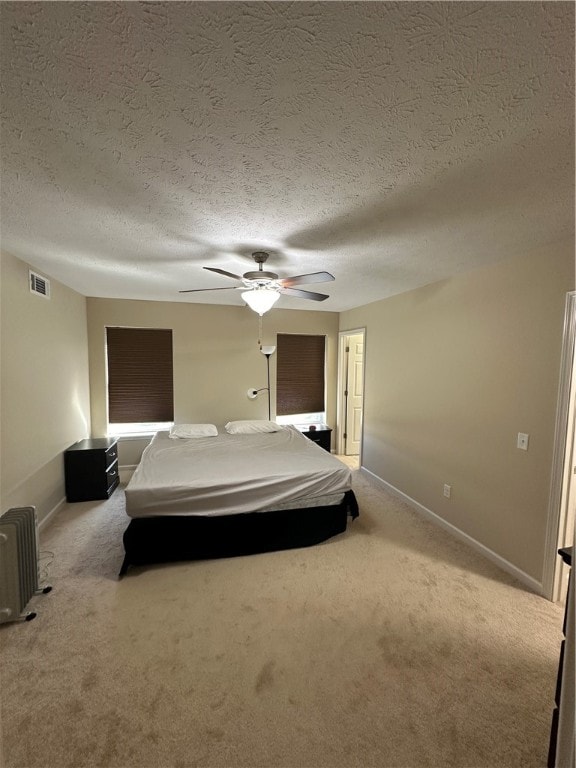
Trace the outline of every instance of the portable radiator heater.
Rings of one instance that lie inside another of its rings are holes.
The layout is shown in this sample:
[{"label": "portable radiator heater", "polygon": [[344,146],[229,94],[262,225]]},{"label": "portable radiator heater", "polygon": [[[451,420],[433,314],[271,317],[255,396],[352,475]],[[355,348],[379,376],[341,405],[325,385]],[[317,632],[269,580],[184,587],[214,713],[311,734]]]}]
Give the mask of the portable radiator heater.
[{"label": "portable radiator heater", "polygon": [[51,591],[51,587],[47,585],[41,587],[39,583],[38,528],[34,506],[10,509],[0,517],[0,624],[17,620],[29,621],[37,616],[36,612],[26,610],[27,604],[34,595],[45,594]]}]

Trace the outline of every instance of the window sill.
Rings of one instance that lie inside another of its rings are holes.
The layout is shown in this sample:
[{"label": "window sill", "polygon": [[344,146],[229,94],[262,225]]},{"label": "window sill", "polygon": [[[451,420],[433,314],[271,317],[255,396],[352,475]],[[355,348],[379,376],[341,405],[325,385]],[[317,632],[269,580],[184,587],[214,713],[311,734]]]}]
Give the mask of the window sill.
[{"label": "window sill", "polygon": [[124,438],[135,440],[153,437],[158,431],[170,430],[173,426],[173,422],[127,422],[125,423],[108,423],[108,436],[120,440]]},{"label": "window sill", "polygon": [[118,442],[133,441],[141,440],[146,439],[151,439],[156,434],[155,430],[154,432],[131,433],[117,434],[109,433],[108,437],[118,440]]}]

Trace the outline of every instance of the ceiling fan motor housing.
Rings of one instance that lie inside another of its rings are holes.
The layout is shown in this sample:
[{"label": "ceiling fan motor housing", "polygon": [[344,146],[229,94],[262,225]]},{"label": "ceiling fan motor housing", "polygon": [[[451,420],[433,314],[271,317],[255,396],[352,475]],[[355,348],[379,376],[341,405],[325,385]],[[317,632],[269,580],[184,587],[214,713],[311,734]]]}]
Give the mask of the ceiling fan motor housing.
[{"label": "ceiling fan motor housing", "polygon": [[243,274],[243,280],[252,281],[257,281],[260,285],[265,285],[271,281],[274,281],[278,279],[278,275],[271,272],[263,271],[262,264],[266,262],[269,257],[269,253],[262,251],[257,251],[252,253],[252,257],[259,266],[259,270],[247,272]]},{"label": "ceiling fan motor housing", "polygon": [[243,274],[243,279],[253,281],[262,281],[262,283],[278,279],[278,275],[274,273],[260,270],[261,271],[255,271],[247,272]]}]

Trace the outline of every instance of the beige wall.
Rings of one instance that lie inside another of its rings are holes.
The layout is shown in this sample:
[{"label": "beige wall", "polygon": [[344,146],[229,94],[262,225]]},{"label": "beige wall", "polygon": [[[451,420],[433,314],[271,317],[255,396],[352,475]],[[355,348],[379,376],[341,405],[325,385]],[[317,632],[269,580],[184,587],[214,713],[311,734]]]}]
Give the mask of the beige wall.
[{"label": "beige wall", "polygon": [[[221,424],[234,419],[267,418],[267,399],[265,391],[255,400],[248,400],[247,389],[266,386],[266,360],[258,348],[258,316],[247,307],[232,307],[211,305],[88,298],[87,299],[93,434],[97,436],[105,435],[107,430],[105,351],[105,327],[109,325],[166,328],[173,329],[175,421],[182,423],[203,422]],[[263,317],[262,344],[276,344],[276,333],[298,333],[325,334],[327,338],[327,418],[330,425],[335,423],[336,401],[338,313],[276,309]],[[126,465],[137,463],[143,443],[138,441],[132,445],[120,445],[120,463]],[[274,419],[275,354],[271,359],[272,415]]]},{"label": "beige wall", "polygon": [[1,491],[1,512],[13,506],[34,505],[37,509],[40,521],[64,498],[63,452],[69,445],[89,435],[90,427],[86,310],[86,298],[51,279],[51,296],[49,300],[31,293],[28,285],[28,265],[6,253],[2,253],[0,259],[1,284],[0,289],[1,340],[0,399],[1,431],[0,469]]},{"label": "beige wall", "polygon": [[[542,577],[565,299],[566,293],[574,288],[574,243],[565,243],[343,313],[340,319],[341,330],[366,326],[366,352],[363,466],[539,582]],[[527,453],[516,448],[517,432],[531,435]],[[452,485],[452,498],[443,497],[443,484]]]}]

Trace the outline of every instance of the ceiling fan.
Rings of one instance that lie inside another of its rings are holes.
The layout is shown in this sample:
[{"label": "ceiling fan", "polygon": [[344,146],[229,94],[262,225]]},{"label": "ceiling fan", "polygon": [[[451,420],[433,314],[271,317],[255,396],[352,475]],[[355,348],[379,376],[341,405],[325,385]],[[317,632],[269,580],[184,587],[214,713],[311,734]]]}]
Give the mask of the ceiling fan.
[{"label": "ceiling fan", "polygon": [[218,268],[204,267],[204,269],[241,281],[241,285],[217,288],[180,290],[179,293],[184,293],[217,290],[243,290],[242,297],[247,304],[260,315],[271,309],[281,294],[316,301],[322,301],[330,297],[326,294],[317,293],[292,287],[297,285],[331,281],[335,279],[333,275],[327,272],[318,272],[284,278],[280,278],[277,274],[263,270],[263,264],[269,259],[269,253],[262,251],[257,251],[251,254],[258,266],[258,270],[247,272],[240,276]]}]

